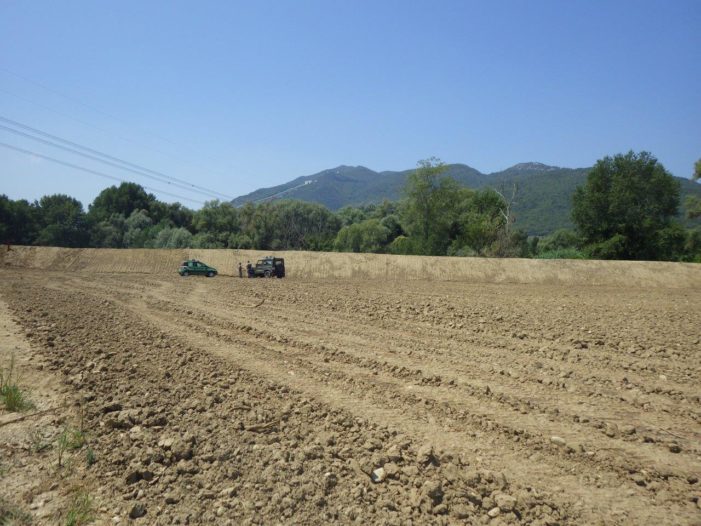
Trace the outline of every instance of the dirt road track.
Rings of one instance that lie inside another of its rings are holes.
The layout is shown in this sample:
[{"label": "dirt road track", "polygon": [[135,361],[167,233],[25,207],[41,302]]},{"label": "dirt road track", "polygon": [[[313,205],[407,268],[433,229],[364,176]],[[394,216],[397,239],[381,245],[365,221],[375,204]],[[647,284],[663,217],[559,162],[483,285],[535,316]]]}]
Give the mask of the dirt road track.
[{"label": "dirt road track", "polygon": [[[44,272],[2,271],[1,293],[48,362],[86,402],[101,459],[93,469],[103,488],[98,495],[124,520],[135,504],[143,503],[150,523],[263,523],[462,524],[701,524],[701,344],[697,314],[701,307],[701,291],[685,289],[458,283],[417,281],[188,279],[149,275]],[[384,465],[386,480],[374,484],[367,475]]]}]

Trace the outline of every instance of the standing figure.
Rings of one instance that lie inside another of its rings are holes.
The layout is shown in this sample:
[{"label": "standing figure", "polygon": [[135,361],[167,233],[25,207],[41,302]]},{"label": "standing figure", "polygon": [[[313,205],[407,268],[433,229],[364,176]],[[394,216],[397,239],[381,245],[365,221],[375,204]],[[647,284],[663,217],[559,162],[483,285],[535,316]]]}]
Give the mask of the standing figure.
[{"label": "standing figure", "polygon": [[246,267],[247,271],[247,275],[249,278],[253,277],[254,273],[252,264],[248,260]]},{"label": "standing figure", "polygon": [[243,276],[243,268],[241,262],[238,263],[238,268],[239,278],[242,278]]}]

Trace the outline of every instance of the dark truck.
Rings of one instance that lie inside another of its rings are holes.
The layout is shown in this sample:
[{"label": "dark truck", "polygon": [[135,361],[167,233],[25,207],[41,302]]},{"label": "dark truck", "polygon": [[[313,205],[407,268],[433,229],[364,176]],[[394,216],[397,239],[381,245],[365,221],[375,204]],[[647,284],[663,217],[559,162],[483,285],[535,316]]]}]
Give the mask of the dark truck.
[{"label": "dark truck", "polygon": [[204,275],[208,277],[216,276],[218,272],[216,268],[208,266],[204,263],[197,260],[192,259],[183,262],[177,271],[181,276],[196,275]]},{"label": "dark truck", "polygon": [[274,277],[281,278],[285,277],[285,268],[284,259],[270,256],[257,261],[253,269],[253,277]]}]

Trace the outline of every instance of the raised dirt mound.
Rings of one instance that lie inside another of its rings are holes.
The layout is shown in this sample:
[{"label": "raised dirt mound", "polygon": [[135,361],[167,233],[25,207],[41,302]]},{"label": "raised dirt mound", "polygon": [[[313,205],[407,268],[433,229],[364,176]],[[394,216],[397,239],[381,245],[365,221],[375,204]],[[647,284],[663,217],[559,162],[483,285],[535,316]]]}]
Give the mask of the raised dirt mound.
[{"label": "raised dirt mound", "polygon": [[[682,288],[701,288],[701,265],[688,263],[625,261],[544,260],[438,257],[289,251],[274,253],[286,260],[287,276],[291,278],[316,279],[338,278],[347,279],[420,280],[459,281],[469,283],[497,283]],[[75,249],[48,247],[17,247],[0,251],[0,264],[7,267],[118,273],[144,273],[161,275],[175,273],[181,261],[191,258],[200,259],[217,268],[222,276],[237,276],[237,266],[270,254],[271,252],[217,249]]]}]

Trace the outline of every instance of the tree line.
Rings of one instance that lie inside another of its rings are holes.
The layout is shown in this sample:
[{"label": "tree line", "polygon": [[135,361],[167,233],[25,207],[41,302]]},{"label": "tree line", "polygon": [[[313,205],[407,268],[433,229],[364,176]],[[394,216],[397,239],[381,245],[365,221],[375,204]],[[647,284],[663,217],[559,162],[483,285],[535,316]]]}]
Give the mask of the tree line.
[{"label": "tree line", "polygon": [[[133,182],[105,188],[85,210],[77,199],[61,194],[45,196],[32,203],[0,196],[0,240],[13,244],[71,247],[118,248],[217,248],[275,250],[302,250],[464,256],[673,260],[701,262],[701,229],[686,229],[675,219],[680,203],[678,183],[651,154],[630,152],[599,160],[573,196],[572,216],[575,230],[560,230],[542,238],[530,237],[520,228],[511,208],[518,195],[518,187],[474,190],[462,187],[445,173],[446,165],[434,158],[421,161],[409,177],[401,201],[343,208],[334,213],[322,205],[292,200],[281,200],[235,207],[230,203],[213,200],[194,212],[178,203],[165,204]],[[689,203],[690,215],[701,216],[701,203]],[[695,179],[701,171],[701,160],[696,166]]]}]

